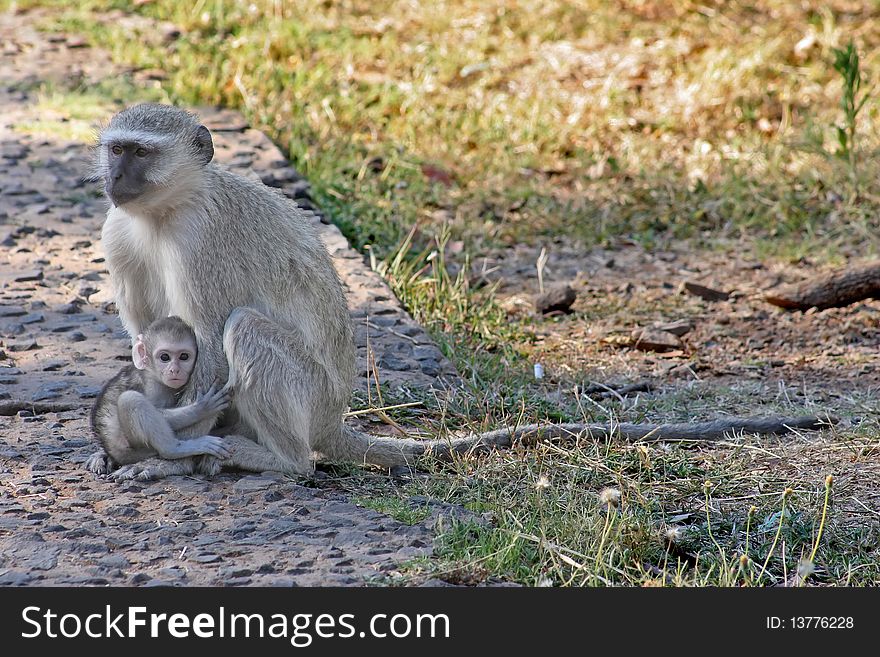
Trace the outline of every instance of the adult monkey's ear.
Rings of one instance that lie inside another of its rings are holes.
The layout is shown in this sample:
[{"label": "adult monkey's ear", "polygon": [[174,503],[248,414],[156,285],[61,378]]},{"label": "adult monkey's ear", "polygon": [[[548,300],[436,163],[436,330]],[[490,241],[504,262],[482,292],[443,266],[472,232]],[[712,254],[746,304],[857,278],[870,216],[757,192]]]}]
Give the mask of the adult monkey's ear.
[{"label": "adult monkey's ear", "polygon": [[196,144],[201,155],[204,164],[208,164],[213,159],[214,153],[214,149],[212,139],[210,132],[206,126],[200,125],[196,133]]},{"label": "adult monkey's ear", "polygon": [[133,363],[137,369],[141,370],[149,368],[150,363],[150,358],[145,344],[143,340],[143,335],[139,334],[136,338],[132,348],[132,357]]}]

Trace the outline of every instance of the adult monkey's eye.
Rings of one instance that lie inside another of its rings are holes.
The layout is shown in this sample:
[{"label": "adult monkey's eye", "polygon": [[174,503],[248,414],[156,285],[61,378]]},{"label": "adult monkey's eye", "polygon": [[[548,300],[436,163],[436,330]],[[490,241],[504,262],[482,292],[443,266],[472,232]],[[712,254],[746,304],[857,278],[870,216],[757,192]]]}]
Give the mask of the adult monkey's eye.
[{"label": "adult monkey's eye", "polygon": [[166,353],[164,353],[160,355],[160,360],[163,362],[169,362],[171,359],[170,355]]},{"label": "adult monkey's eye", "polygon": [[147,150],[141,147],[142,148],[138,148],[135,152],[135,156],[143,158],[147,155]]},{"label": "adult monkey's eye", "polygon": [[124,151],[123,147],[117,144],[117,145],[112,145],[111,150],[114,155],[121,155]]}]

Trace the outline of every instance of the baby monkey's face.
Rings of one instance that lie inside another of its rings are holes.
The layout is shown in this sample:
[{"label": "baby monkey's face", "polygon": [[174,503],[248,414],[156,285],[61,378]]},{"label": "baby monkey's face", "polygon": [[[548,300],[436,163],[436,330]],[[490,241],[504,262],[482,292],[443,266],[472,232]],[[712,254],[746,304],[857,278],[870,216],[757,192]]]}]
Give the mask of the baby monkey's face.
[{"label": "baby monkey's face", "polygon": [[194,342],[188,340],[181,342],[162,342],[153,349],[152,356],[152,366],[155,373],[160,379],[164,385],[173,389],[178,389],[186,385],[194,368],[196,356],[196,346]]}]

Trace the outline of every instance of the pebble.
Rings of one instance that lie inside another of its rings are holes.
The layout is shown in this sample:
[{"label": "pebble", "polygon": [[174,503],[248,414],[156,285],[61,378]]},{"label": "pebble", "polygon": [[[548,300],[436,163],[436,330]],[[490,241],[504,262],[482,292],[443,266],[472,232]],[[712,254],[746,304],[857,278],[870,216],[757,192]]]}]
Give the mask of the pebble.
[{"label": "pebble", "polygon": [[207,564],[220,562],[222,559],[219,555],[215,554],[205,554],[201,555],[198,555],[189,559],[195,562]]},{"label": "pebble", "polygon": [[27,314],[27,312],[24,308],[20,306],[16,306],[0,305],[0,318],[21,316]]},{"label": "pebble", "polygon": [[21,282],[38,281],[43,279],[44,275],[42,270],[37,269],[35,270],[31,270],[25,271],[15,276],[13,279],[16,282]]},{"label": "pebble", "polygon": [[31,339],[31,340],[18,341],[7,344],[7,349],[11,352],[22,352],[37,349],[38,345],[36,340]]},{"label": "pebble", "polygon": [[25,325],[19,322],[4,324],[0,329],[0,334],[4,337],[13,337],[21,334],[25,332]]},{"label": "pebble", "polygon": [[386,354],[380,358],[378,365],[382,369],[386,369],[396,371],[406,371],[412,369],[413,365],[409,362],[395,356]]},{"label": "pebble", "polygon": [[101,392],[102,388],[101,386],[82,386],[75,389],[78,396],[82,399],[91,399],[96,398],[99,393]]}]

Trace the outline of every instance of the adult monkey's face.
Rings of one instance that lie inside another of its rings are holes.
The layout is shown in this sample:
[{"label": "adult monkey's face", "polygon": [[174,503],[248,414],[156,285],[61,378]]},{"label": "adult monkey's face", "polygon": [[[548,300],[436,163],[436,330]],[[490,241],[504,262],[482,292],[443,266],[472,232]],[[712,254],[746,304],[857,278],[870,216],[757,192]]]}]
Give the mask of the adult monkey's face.
[{"label": "adult monkey's face", "polygon": [[155,185],[148,179],[148,173],[155,168],[160,154],[159,149],[154,146],[132,141],[114,141],[105,145],[108,168],[104,186],[104,190],[109,199],[117,206],[122,206],[149,191]]},{"label": "adult monkey's face", "polygon": [[153,104],[139,104],[124,110],[113,117],[110,122],[100,133],[93,175],[95,180],[103,180],[105,193],[115,206],[124,206],[136,201],[141,215],[146,211],[160,212],[165,207],[179,203],[181,197],[189,195],[196,186],[204,168],[213,158],[213,144],[209,130],[198,122],[194,115],[173,106]]}]

